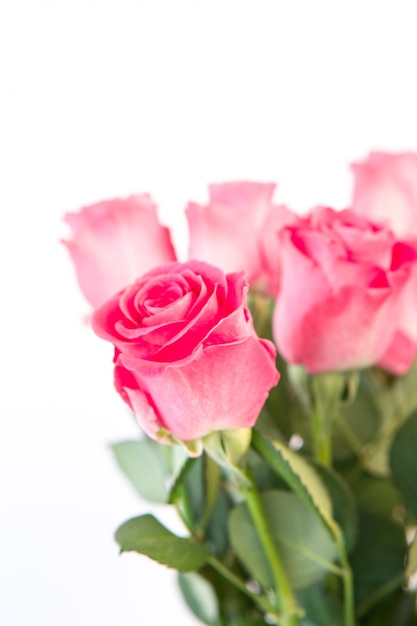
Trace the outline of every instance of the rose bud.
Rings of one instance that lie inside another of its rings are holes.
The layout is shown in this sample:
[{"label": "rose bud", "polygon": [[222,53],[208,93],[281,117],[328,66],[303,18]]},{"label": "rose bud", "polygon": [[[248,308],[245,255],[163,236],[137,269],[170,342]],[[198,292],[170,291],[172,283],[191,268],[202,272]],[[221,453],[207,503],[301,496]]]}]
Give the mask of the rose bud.
[{"label": "rose bud", "polygon": [[64,218],[72,229],[72,239],[62,242],[67,246],[73,262],[81,291],[93,307],[99,306],[115,293],[130,283],[139,275],[156,265],[177,260],[168,228],[161,226],[157,218],[156,207],[148,194],[101,202],[81,209],[78,213],[67,213]]}]

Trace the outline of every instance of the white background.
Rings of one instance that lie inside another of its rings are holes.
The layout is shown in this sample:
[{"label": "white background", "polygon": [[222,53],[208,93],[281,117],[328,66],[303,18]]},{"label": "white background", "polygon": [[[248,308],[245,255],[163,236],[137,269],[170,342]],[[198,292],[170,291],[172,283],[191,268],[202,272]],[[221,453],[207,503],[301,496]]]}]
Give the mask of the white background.
[{"label": "white background", "polygon": [[[137,555],[119,556],[111,535],[119,523],[152,507],[139,501],[115,466],[107,447],[110,442],[136,436],[137,430],[111,385],[111,348],[94,337],[82,320],[89,310],[78,291],[68,256],[58,240],[67,233],[61,219],[64,212],[101,199],[149,190],[160,206],[162,219],[172,224],[183,255],[186,249],[182,211],[187,199],[204,200],[206,183],[237,179],[278,180],[277,198],[300,210],[319,202],[341,207],[349,203],[350,183],[348,162],[364,157],[370,149],[417,150],[417,18],[414,1],[301,1],[276,2],[159,1],[145,2],[56,0],[48,2],[14,0],[0,4],[1,298],[0,575],[0,622],[8,626],[153,626],[196,623],[183,606],[175,585],[175,574]],[[154,509],[172,528],[181,529],[174,515]]]}]

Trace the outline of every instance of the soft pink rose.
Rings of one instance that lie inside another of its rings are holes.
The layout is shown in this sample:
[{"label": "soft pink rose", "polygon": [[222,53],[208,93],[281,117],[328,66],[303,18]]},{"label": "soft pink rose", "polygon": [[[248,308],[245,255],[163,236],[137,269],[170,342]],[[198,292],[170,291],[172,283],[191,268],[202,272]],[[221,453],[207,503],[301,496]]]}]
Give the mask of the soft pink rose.
[{"label": "soft pink rose", "polygon": [[189,256],[216,264],[226,272],[243,270],[247,272],[249,283],[254,284],[269,292],[276,287],[278,269],[274,267],[275,252],[271,250],[272,258],[268,261],[270,249],[269,242],[269,234],[286,222],[289,212],[282,207],[275,206],[271,201],[276,185],[272,183],[238,182],[209,185],[209,203],[205,207],[191,202],[186,210],[190,234],[190,245]]},{"label": "soft pink rose", "polygon": [[65,242],[72,258],[81,290],[88,301],[95,307],[101,304],[118,291],[132,282],[135,278],[156,265],[177,260],[168,229],[160,225],[157,217],[156,208],[149,195],[145,194],[101,202],[81,209],[78,213],[67,213],[64,218],[72,229],[72,238]]},{"label": "soft pink rose", "polygon": [[[352,165],[354,177],[354,187],[352,209],[365,217],[390,228],[398,237],[407,241],[413,248],[417,249],[417,154],[411,152],[395,153],[372,152],[364,161]],[[397,374],[405,373],[415,355],[417,339],[417,265],[414,264],[411,277],[402,297],[399,328],[388,352],[379,364]]]},{"label": "soft pink rose", "polygon": [[[377,364],[395,374],[400,375],[406,373],[414,360],[417,352],[417,262],[413,262],[417,259],[417,242],[408,241],[404,246],[403,257],[407,257],[411,263],[411,269],[410,276],[401,293],[399,310],[397,331],[386,353]],[[403,245],[399,243],[397,247],[399,248]]]},{"label": "soft pink rose", "polygon": [[116,388],[134,412],[143,428],[151,437],[163,439],[167,432],[179,440],[195,440],[213,431],[253,426],[271,387],[278,382],[278,373],[275,366],[275,352],[272,342],[257,338],[246,303],[247,283],[242,272],[226,275],[218,268],[199,261],[190,261],[184,264],[174,263],[154,268],[96,310],[92,319],[93,328],[99,336],[113,343],[115,347],[115,378]]},{"label": "soft pink rose", "polygon": [[390,228],[401,238],[417,237],[417,154],[410,152],[395,154],[379,152],[372,152],[365,161],[352,164],[354,179],[354,188],[352,206],[352,210],[375,222],[386,225]]},{"label": "soft pink rose", "polygon": [[303,363],[310,373],[365,367],[383,361],[385,367],[396,373],[409,367],[416,350],[405,341],[399,344],[398,335],[402,300],[417,256],[414,248],[397,240],[391,231],[373,224],[349,210],[336,212],[329,208],[319,207],[293,225],[284,228],[279,235],[282,272],[280,289],[273,318],[274,336],[279,350],[290,363]]},{"label": "soft pink rose", "polygon": [[297,222],[298,216],[283,205],[274,207],[275,210],[270,212],[265,221],[260,236],[261,252],[263,267],[262,273],[265,292],[272,297],[276,296],[279,289],[281,272],[280,261],[280,252],[278,242],[278,234],[284,227]]}]

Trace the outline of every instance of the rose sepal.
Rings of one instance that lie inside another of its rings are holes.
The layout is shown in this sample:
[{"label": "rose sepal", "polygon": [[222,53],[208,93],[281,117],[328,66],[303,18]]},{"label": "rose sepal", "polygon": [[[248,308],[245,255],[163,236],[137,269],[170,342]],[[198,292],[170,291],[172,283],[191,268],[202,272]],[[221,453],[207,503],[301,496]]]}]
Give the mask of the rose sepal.
[{"label": "rose sepal", "polygon": [[245,455],[250,446],[252,434],[252,429],[248,428],[230,430],[216,431],[205,436],[202,441],[205,452],[221,467],[227,472],[229,476],[237,482],[240,487],[245,488],[250,488],[250,482],[239,464],[244,465]]}]

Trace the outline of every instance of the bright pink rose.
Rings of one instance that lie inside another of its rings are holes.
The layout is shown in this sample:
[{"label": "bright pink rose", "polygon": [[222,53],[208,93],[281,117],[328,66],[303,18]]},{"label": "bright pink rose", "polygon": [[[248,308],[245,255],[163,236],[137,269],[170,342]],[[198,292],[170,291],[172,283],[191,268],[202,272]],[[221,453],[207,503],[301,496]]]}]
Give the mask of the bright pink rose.
[{"label": "bright pink rose", "polygon": [[190,245],[189,256],[218,265],[226,272],[243,270],[247,272],[249,282],[252,286],[256,282],[262,289],[271,292],[271,283],[275,286],[277,280],[272,258],[269,264],[265,259],[266,250],[269,251],[269,240],[265,251],[263,243],[272,229],[280,227],[286,220],[285,208],[273,205],[272,198],[276,185],[272,183],[238,182],[221,183],[209,185],[209,204],[205,207],[191,202],[186,210],[190,234]]},{"label": "bright pink rose", "polygon": [[115,347],[115,381],[117,389],[136,415],[143,428],[153,438],[163,438],[168,432],[177,439],[187,441],[197,439],[213,431],[253,426],[271,387],[278,382],[278,373],[275,366],[275,351],[271,342],[257,338],[246,303],[247,283],[242,272],[226,275],[218,268],[199,261],[190,261],[184,264],[172,263],[151,270],[96,310],[93,316],[93,328],[99,336],[113,343]]},{"label": "bright pink rose", "polygon": [[122,199],[116,199],[102,202],[82,208],[78,213],[67,213],[64,218],[72,229],[72,239],[64,242],[72,257],[80,287],[87,300],[95,307],[100,305],[116,292],[132,282],[135,278],[154,266],[176,260],[176,255],[170,238],[169,229],[161,226],[157,217],[156,208],[149,195],[145,194]]},{"label": "bright pink rose", "polygon": [[354,188],[352,206],[352,210],[374,222],[386,225],[401,238],[409,239],[417,236],[417,154],[411,152],[395,154],[372,152],[365,161],[353,164],[352,168],[354,176]]},{"label": "bright pink rose", "polygon": [[376,226],[349,210],[336,212],[329,208],[319,207],[293,225],[284,228],[279,235],[282,273],[281,284],[273,319],[274,334],[278,348],[289,362],[303,364],[310,373],[366,367],[384,360],[384,366],[396,373],[411,365],[410,345],[398,345],[399,320],[401,316],[401,303],[417,256],[414,248],[396,240],[392,232],[382,227]]}]

